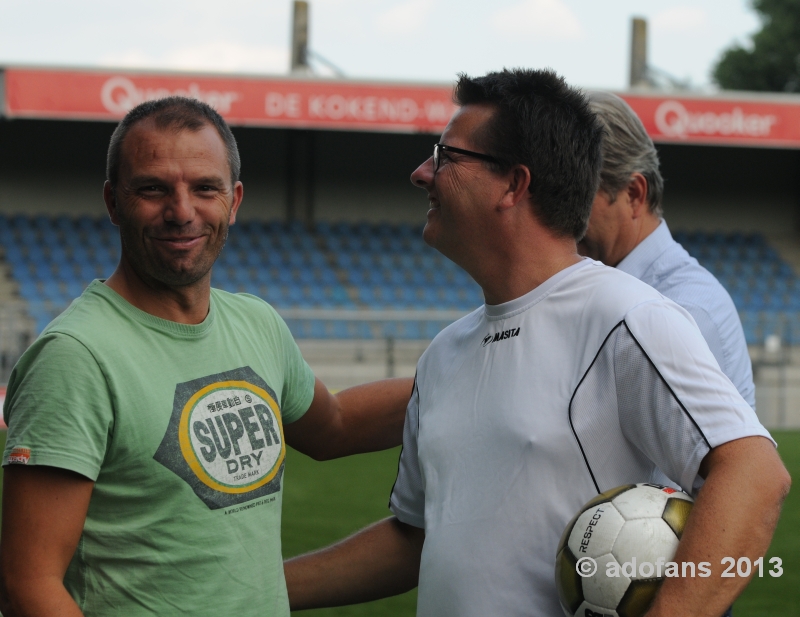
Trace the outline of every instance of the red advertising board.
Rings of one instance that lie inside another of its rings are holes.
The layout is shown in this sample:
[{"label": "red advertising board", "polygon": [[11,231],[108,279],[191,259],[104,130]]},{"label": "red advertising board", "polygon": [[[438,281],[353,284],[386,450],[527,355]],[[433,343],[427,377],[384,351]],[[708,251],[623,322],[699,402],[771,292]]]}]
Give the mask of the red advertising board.
[{"label": "red advertising board", "polygon": [[645,96],[626,93],[621,95],[642,120],[648,133],[655,142],[664,142],[796,148],[800,147],[800,97],[792,96],[769,98],[732,99],[727,97],[681,97]]},{"label": "red advertising board", "polygon": [[363,83],[315,79],[303,80],[151,74],[146,73],[27,69],[8,68],[5,72],[5,114],[11,117],[117,120],[133,107],[146,100],[172,95],[191,96],[210,103],[233,125],[285,126],[377,131],[440,132],[454,111],[450,88],[439,86]]},{"label": "red advertising board", "polygon": [[[273,78],[107,71],[6,68],[4,114],[10,117],[116,120],[141,101],[175,94],[196,97],[214,106],[231,124],[353,130],[440,133],[454,111],[450,86],[353,82],[344,80]],[[657,142],[800,148],[800,97],[791,95],[757,96],[694,96],[663,94],[620,93],[641,118],[650,136]]]}]

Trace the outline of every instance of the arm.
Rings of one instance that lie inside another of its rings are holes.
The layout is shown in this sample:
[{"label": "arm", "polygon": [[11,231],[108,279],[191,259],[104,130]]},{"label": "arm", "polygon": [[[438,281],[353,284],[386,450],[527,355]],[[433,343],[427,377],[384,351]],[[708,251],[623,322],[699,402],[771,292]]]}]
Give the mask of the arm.
[{"label": "arm", "polygon": [[[689,518],[674,561],[711,562],[712,577],[707,578],[666,578],[647,617],[674,615],[718,617],[729,607],[750,581],[744,578],[721,578],[722,558],[747,556],[752,561],[764,555],[768,548],[780,514],[781,505],[790,487],[791,479],[771,443],[765,438],[754,436],[725,443],[711,450],[703,460],[700,472],[706,479]],[[730,507],[738,503],[743,507]]]},{"label": "arm", "polygon": [[316,379],[313,399],[307,412],[298,420],[283,427],[287,444],[317,460],[324,460],[338,457],[390,448],[401,444],[406,409],[413,386],[413,379],[403,379],[389,379],[347,389],[335,395],[331,394],[320,380]]},{"label": "arm", "polygon": [[0,546],[0,608],[5,617],[37,616],[79,617],[82,613],[63,585],[64,576],[81,536],[94,483],[82,475],[52,467],[26,467],[19,465],[10,465],[5,468],[3,492],[2,528]]},{"label": "arm", "polygon": [[405,524],[394,517],[389,517],[328,548],[291,559],[285,562],[284,567],[291,609],[296,610],[360,603],[400,594],[412,589],[418,585],[420,558],[425,535],[422,529]]}]

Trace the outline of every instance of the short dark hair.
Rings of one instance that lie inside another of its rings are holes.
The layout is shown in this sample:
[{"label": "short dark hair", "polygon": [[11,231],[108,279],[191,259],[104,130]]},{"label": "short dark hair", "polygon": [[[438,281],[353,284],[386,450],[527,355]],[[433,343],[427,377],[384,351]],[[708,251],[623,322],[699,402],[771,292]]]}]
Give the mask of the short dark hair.
[{"label": "short dark hair", "polygon": [[613,94],[606,92],[590,92],[588,96],[589,104],[606,130],[603,146],[603,165],[600,188],[605,192],[613,204],[620,191],[628,187],[633,173],[641,173],[647,180],[647,198],[650,211],[657,216],[663,215],[662,207],[664,182],[659,169],[659,159],[657,150],[638,116],[624,100]]},{"label": "short dark hair", "polygon": [[158,129],[165,129],[198,131],[209,124],[215,128],[224,142],[227,152],[232,184],[238,182],[241,169],[240,158],[236,141],[226,121],[209,105],[196,99],[185,97],[173,96],[144,102],[131,109],[117,126],[111,137],[107,154],[106,177],[112,187],[116,187],[118,181],[121,151],[124,140],[131,128],[136,124],[147,119],[152,119]]},{"label": "short dark hair", "polygon": [[505,69],[475,79],[461,73],[454,92],[454,101],[457,105],[486,104],[495,107],[494,115],[474,136],[475,144],[500,161],[495,167],[497,171],[506,171],[516,164],[526,165],[531,173],[530,191],[535,212],[542,224],[558,234],[581,239],[586,231],[593,200],[599,184],[602,161],[601,144],[604,131],[581,92],[571,87],[552,70]]}]

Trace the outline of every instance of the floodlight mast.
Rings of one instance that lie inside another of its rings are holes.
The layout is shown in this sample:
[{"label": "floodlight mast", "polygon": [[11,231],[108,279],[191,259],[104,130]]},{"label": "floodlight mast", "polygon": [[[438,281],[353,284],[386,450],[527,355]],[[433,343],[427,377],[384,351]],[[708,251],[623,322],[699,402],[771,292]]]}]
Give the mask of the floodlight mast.
[{"label": "floodlight mast", "polygon": [[290,69],[292,73],[311,73],[311,68],[308,61],[308,36],[309,14],[309,2],[301,0],[295,0],[293,4],[291,63]]},{"label": "floodlight mast", "polygon": [[647,48],[647,23],[645,19],[634,17],[632,21],[631,51],[630,60],[630,79],[629,84],[631,88],[643,87],[647,87],[651,84],[648,75]]}]

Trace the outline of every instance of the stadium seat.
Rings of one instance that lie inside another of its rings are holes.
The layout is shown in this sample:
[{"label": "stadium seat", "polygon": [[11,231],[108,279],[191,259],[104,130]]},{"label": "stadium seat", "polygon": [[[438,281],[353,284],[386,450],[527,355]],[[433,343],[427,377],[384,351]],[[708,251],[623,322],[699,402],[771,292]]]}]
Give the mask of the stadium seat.
[{"label": "stadium seat", "polygon": [[[273,221],[243,221],[231,228],[228,242],[213,271],[213,286],[227,291],[255,293],[279,308],[320,308],[380,311],[388,309],[419,310],[453,309],[470,311],[482,303],[482,291],[463,270],[423,243],[419,224],[319,222],[311,229],[298,222],[288,223]],[[31,318],[42,328],[94,279],[109,277],[119,259],[118,233],[105,217],[0,215],[0,243],[13,278],[19,283],[19,295],[30,303]],[[699,262],[713,272],[729,291],[740,313],[748,344],[760,344],[770,332],[779,333],[787,342],[800,343],[800,286],[790,265],[758,234],[707,232],[686,233],[676,230],[673,235]],[[298,337],[366,338],[389,335],[399,338],[433,338],[447,323],[432,321],[365,322],[296,320],[291,329]]]}]

